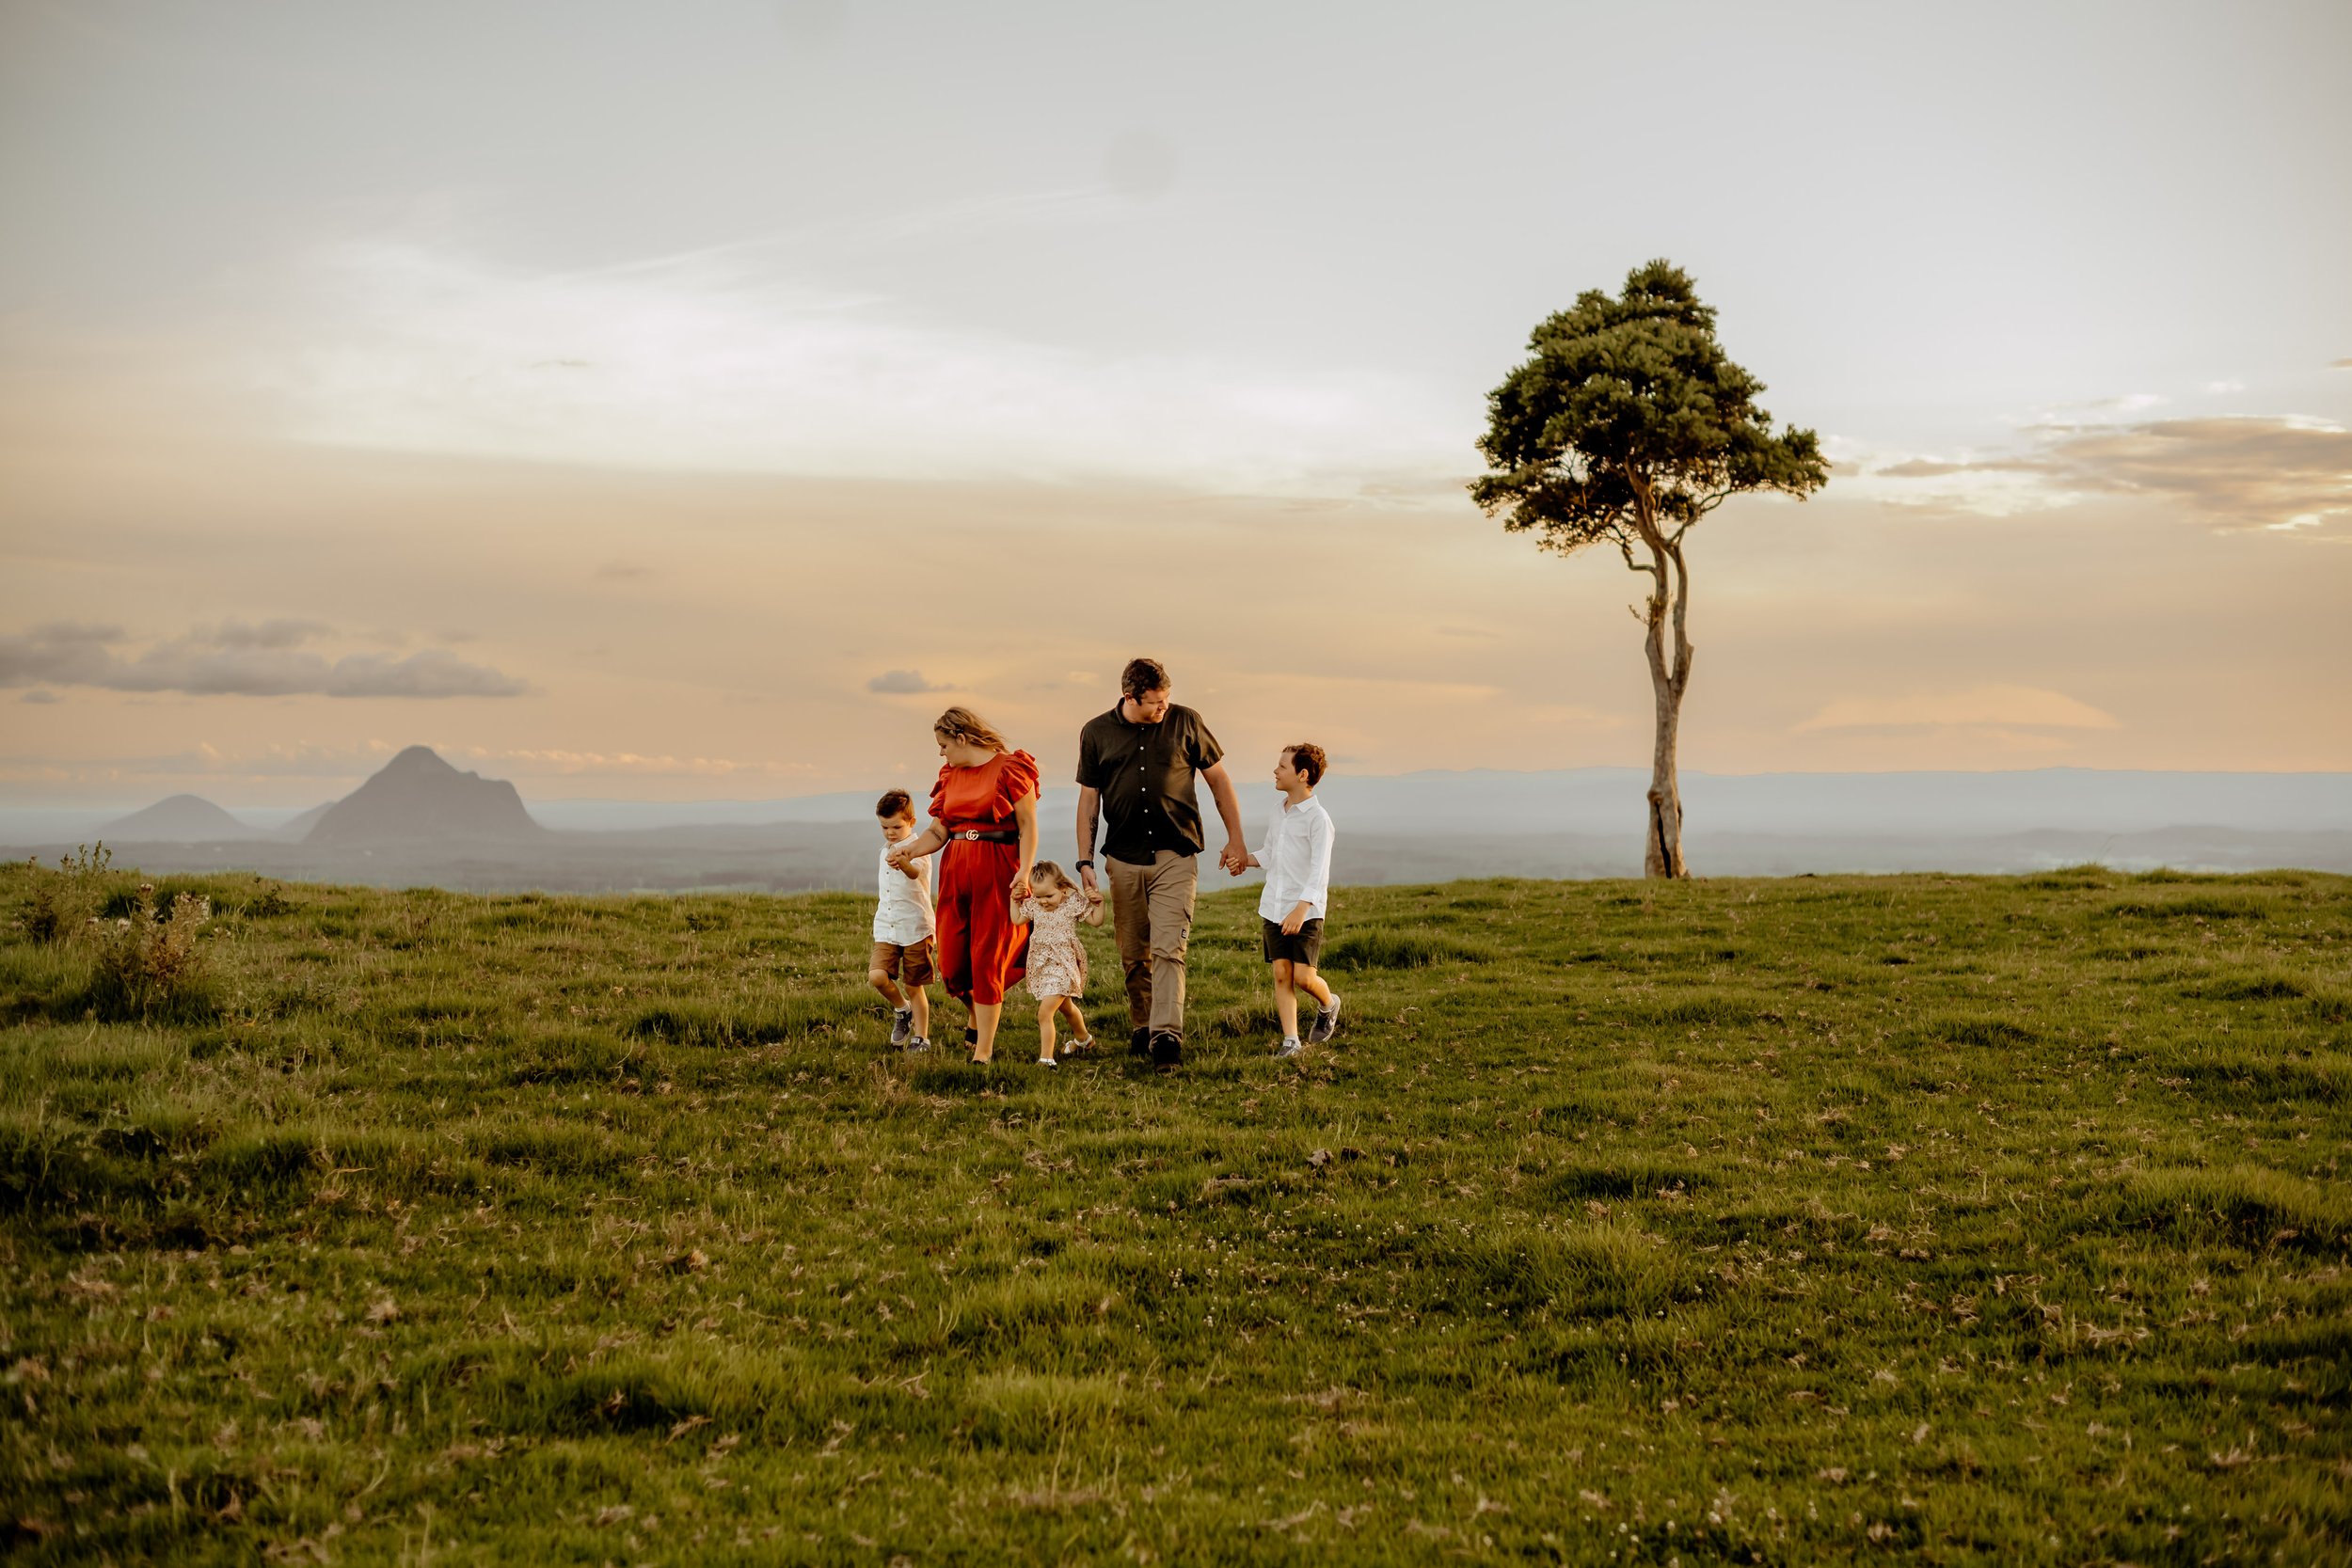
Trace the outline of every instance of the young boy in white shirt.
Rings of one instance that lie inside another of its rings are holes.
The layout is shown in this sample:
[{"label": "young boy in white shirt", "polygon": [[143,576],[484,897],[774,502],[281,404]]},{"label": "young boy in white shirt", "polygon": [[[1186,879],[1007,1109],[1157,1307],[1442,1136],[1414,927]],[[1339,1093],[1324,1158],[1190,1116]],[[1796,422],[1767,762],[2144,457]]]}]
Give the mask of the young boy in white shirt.
[{"label": "young boy in white shirt", "polygon": [[903,871],[890,863],[891,850],[915,832],[917,824],[911,798],[905,790],[892,789],[881,797],[875,809],[883,841],[879,865],[878,904],[873,925],[869,981],[894,1010],[891,1044],[911,1051],[928,1051],[930,1012],[927,987],[934,975],[934,918],[928,855],[911,862]]},{"label": "young boy in white shirt", "polygon": [[[1335,1032],[1342,1002],[1315,972],[1321,954],[1335,827],[1312,790],[1327,768],[1326,754],[1321,747],[1304,741],[1282,749],[1272,778],[1283,796],[1271,818],[1262,846],[1248,856],[1247,863],[1267,871],[1260,904],[1264,954],[1271,966],[1277,1009],[1284,1036],[1274,1054],[1295,1058],[1307,1045],[1327,1042]],[[1303,991],[1316,1001],[1318,1011],[1303,1041],[1297,1023],[1298,994]]]}]

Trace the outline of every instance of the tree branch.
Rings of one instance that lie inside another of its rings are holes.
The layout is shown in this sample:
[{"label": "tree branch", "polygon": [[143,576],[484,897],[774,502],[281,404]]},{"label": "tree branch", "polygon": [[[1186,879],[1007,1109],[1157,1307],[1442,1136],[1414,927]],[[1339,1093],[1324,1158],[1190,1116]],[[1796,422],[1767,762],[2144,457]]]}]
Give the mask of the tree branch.
[{"label": "tree branch", "polygon": [[1670,546],[1667,552],[1674,573],[1672,617],[1675,643],[1675,657],[1672,683],[1677,695],[1687,686],[1692,651],[1687,637],[1687,611],[1689,593],[1687,568],[1678,546],[1678,542]]},{"label": "tree branch", "polygon": [[1636,529],[1652,557],[1652,565],[1635,569],[1648,572],[1654,578],[1644,619],[1646,627],[1645,651],[1655,685],[1667,688],[1672,680],[1666,664],[1663,633],[1670,604],[1670,584],[1667,573],[1668,551],[1657,525],[1654,496],[1645,478],[1638,474],[1629,475],[1633,492]]}]

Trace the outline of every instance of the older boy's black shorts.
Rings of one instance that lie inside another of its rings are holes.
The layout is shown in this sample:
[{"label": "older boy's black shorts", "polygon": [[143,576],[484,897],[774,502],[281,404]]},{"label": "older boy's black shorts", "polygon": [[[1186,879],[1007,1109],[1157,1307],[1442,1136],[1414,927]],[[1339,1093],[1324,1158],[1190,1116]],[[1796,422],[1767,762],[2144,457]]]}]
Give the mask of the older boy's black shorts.
[{"label": "older boy's black shorts", "polygon": [[1324,920],[1319,917],[1303,922],[1296,934],[1284,934],[1279,922],[1262,919],[1264,956],[1268,962],[1284,959],[1311,968],[1318,966],[1323,943]]}]

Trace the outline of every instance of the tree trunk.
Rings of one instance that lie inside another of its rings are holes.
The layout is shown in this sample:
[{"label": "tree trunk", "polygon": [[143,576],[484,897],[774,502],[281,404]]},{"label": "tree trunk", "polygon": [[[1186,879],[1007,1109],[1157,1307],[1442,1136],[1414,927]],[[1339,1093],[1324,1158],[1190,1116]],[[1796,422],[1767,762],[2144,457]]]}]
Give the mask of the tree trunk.
[{"label": "tree trunk", "polygon": [[[1645,614],[1645,650],[1652,676],[1655,711],[1653,778],[1647,796],[1648,809],[1644,863],[1645,878],[1680,879],[1690,875],[1682,849],[1682,816],[1677,764],[1679,710],[1688,681],[1692,654],[1686,633],[1688,581],[1678,538],[1668,538],[1659,530],[1646,483],[1636,482],[1637,527],[1652,557],[1652,590]],[[1667,639],[1670,626],[1673,642],[1670,663]]]},{"label": "tree trunk", "polygon": [[1656,726],[1652,782],[1648,794],[1648,823],[1644,873],[1648,878],[1682,878],[1690,875],[1681,848],[1681,810],[1677,774],[1677,747],[1680,693],[1661,686],[1656,693]]}]

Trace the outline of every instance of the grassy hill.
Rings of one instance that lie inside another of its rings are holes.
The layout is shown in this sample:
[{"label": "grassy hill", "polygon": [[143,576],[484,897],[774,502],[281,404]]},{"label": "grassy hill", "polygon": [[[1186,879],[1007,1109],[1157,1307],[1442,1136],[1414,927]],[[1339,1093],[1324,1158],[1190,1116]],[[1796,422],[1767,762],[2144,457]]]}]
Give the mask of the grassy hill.
[{"label": "grassy hill", "polygon": [[[866,904],[852,896],[559,899],[183,881],[215,910],[176,976],[81,919],[135,914],[135,875],[0,874],[0,1513],[24,1561],[2341,1561],[2352,1497],[2352,1199],[2341,1168],[2352,1115],[2352,881],[2308,874],[1553,884],[1499,881],[1341,894],[1328,968],[1350,1006],[1336,1050],[1279,1066],[1248,899],[1205,898],[1196,936],[1193,1062],[1171,1078],[1111,1058],[1038,1070],[1013,1033],[993,1069],[893,1054],[862,968]],[[1104,942],[1090,1015],[1113,1021]]]}]

